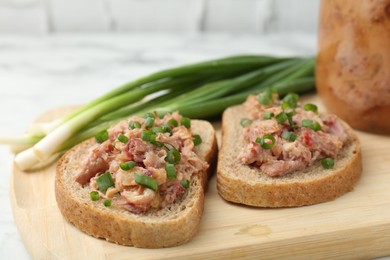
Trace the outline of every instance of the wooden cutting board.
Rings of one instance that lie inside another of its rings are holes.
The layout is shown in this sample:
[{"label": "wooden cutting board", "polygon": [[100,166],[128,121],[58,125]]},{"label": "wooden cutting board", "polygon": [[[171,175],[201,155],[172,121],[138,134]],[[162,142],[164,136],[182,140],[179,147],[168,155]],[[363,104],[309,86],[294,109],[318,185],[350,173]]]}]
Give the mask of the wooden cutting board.
[{"label": "wooden cutting board", "polygon": [[[29,253],[35,259],[184,259],[199,258],[203,259],[250,258],[278,259],[299,258],[332,259],[355,258],[364,259],[390,255],[390,137],[376,135],[359,132],[363,151],[363,175],[355,189],[351,192],[333,201],[317,205],[295,208],[265,209],[248,207],[225,202],[217,193],[215,176],[211,177],[206,195],[205,209],[199,232],[189,243],[178,247],[162,249],[143,249],[121,246],[88,236],[64,220],[57,207],[54,192],[54,164],[44,169],[29,173],[23,172],[14,167],[11,183],[11,195],[14,217],[22,238]],[[39,121],[50,120],[66,112],[63,108],[43,115]],[[319,98],[313,95],[303,97],[308,101],[317,103],[321,109]],[[217,122],[216,129],[220,128]]]}]

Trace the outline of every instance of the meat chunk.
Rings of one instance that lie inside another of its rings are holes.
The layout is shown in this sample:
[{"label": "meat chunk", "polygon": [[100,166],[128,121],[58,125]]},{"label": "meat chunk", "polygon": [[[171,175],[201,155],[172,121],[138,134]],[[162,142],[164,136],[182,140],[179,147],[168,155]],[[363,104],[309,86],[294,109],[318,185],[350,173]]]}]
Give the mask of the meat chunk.
[{"label": "meat chunk", "polygon": [[90,180],[93,177],[99,173],[106,171],[109,167],[109,164],[105,157],[100,149],[96,148],[95,148],[90,151],[90,154],[86,160],[82,165],[82,166],[79,171],[75,176],[75,181],[83,185],[87,184]]},{"label": "meat chunk", "polygon": [[260,168],[268,175],[273,177],[276,176],[281,176],[291,172],[304,169],[306,167],[306,163],[302,161],[294,160],[289,161],[277,160],[278,161],[269,162],[262,164]]}]

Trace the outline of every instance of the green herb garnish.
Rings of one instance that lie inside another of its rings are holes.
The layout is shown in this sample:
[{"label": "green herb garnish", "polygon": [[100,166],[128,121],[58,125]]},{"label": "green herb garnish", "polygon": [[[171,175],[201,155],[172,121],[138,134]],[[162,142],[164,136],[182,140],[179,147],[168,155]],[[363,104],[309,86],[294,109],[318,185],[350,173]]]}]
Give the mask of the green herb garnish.
[{"label": "green herb garnish", "polygon": [[103,203],[104,206],[106,207],[110,207],[112,205],[112,201],[110,200],[105,200]]},{"label": "green herb garnish", "polygon": [[286,132],[283,133],[282,136],[283,139],[293,142],[294,141],[297,139],[298,135],[294,133],[286,131]]},{"label": "green herb garnish", "polygon": [[102,131],[98,133],[95,136],[95,140],[96,138],[97,143],[102,143],[107,140],[109,139],[108,131],[107,130],[103,130],[105,131]]},{"label": "green herb garnish", "polygon": [[317,106],[313,104],[308,103],[304,105],[304,110],[309,111],[315,112],[315,114],[318,110],[318,107]]},{"label": "green herb garnish", "polygon": [[90,199],[93,201],[98,201],[100,198],[100,196],[98,192],[96,191],[91,191],[90,194]]},{"label": "green herb garnish", "polygon": [[121,163],[120,164],[120,168],[125,171],[132,169],[136,166],[136,163],[133,161],[129,161]]},{"label": "green herb garnish", "polygon": [[182,187],[186,188],[187,190],[189,188],[190,184],[191,183],[187,180],[183,180],[185,181],[181,181],[181,183],[180,183]]},{"label": "green herb garnish", "polygon": [[114,183],[110,172],[106,171],[108,172],[106,172],[98,177],[96,180],[97,185],[99,189],[101,192],[105,192],[108,188],[114,186]]},{"label": "green herb garnish", "polygon": [[264,120],[265,118],[267,120],[268,119],[272,119],[270,118],[274,117],[274,113],[272,112],[264,112],[262,116]]},{"label": "green herb garnish", "polygon": [[168,163],[165,164],[165,169],[167,176],[168,179],[176,178],[176,170],[174,164]]},{"label": "green herb garnish", "polygon": [[262,148],[267,149],[271,149],[274,145],[276,140],[275,140],[274,136],[273,136],[269,134],[265,134],[262,138],[257,138],[255,142],[260,144]]},{"label": "green herb garnish", "polygon": [[143,130],[141,134],[141,138],[142,140],[147,142],[151,142],[156,140],[156,134],[152,132],[154,131],[148,130]]},{"label": "green herb garnish", "polygon": [[193,142],[195,146],[196,146],[202,143],[202,139],[201,139],[200,135],[196,134],[194,135],[193,136]]},{"label": "green herb garnish", "polygon": [[186,117],[182,117],[181,120],[181,125],[183,125],[187,128],[191,128],[191,123],[190,119]]},{"label": "green herb garnish", "polygon": [[124,136],[126,135],[120,134],[118,136],[118,140],[123,143],[127,143],[128,141],[128,137]]},{"label": "green herb garnish", "polygon": [[332,169],[334,166],[334,159],[330,158],[325,158],[321,160],[321,163],[324,169]]},{"label": "green herb garnish", "polygon": [[317,131],[321,130],[321,126],[318,122],[311,120],[307,119],[303,119],[305,120],[302,120],[302,127],[310,128],[311,129],[315,131]]},{"label": "green herb garnish", "polygon": [[136,172],[134,172],[134,179],[136,183],[143,186],[147,188],[149,188],[157,192],[158,188],[158,181],[153,178],[147,175]]},{"label": "green herb garnish", "polygon": [[278,115],[276,115],[275,119],[279,122],[277,123],[283,124],[287,119],[288,121],[288,117],[286,113],[284,112],[279,113]]},{"label": "green herb garnish", "polygon": [[167,155],[165,159],[168,163],[175,164],[179,163],[181,159],[181,155],[180,152],[175,149],[172,149],[167,152]]},{"label": "green herb garnish", "polygon": [[171,119],[168,121],[168,125],[172,127],[177,127],[178,126],[178,122],[174,119]]},{"label": "green herb garnish", "polygon": [[131,120],[129,123],[129,129],[141,128],[141,124],[140,122]]}]

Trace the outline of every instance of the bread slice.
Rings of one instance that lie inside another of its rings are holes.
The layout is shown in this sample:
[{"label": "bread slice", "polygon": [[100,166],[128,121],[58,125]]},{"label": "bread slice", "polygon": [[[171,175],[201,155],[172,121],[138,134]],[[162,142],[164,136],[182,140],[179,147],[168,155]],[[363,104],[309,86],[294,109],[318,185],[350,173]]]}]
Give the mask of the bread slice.
[{"label": "bread slice", "polygon": [[229,108],[224,112],[222,122],[222,145],[218,157],[217,180],[217,188],[221,197],[228,201],[248,205],[259,207],[289,207],[315,204],[332,200],[351,190],[360,178],[362,169],[360,143],[355,133],[346,125],[348,133],[353,139],[343,149],[341,153],[335,161],[334,168],[326,170],[321,166],[320,162],[305,169],[306,170],[296,172],[279,177],[270,177],[263,173],[257,168],[242,164],[237,157],[244,144],[243,133],[243,129],[240,125],[240,121],[245,115],[243,106],[240,105]]},{"label": "bread slice", "polygon": [[[58,162],[55,180],[55,193],[58,206],[65,218],[79,229],[92,236],[105,239],[118,244],[146,248],[158,248],[175,246],[188,242],[197,232],[204,206],[204,193],[208,177],[212,169],[211,165],[208,172],[202,172],[193,176],[186,193],[180,200],[161,210],[150,210],[144,214],[134,214],[122,209],[113,207],[106,207],[101,203],[91,202],[89,185],[84,188],[76,184],[73,177],[79,163],[87,154],[88,149],[95,143],[95,139],[90,139],[70,149]],[[208,121],[192,120],[191,127],[193,133],[200,134],[203,143],[195,147],[196,154],[211,164],[216,157],[217,151],[217,146],[214,129]]]}]

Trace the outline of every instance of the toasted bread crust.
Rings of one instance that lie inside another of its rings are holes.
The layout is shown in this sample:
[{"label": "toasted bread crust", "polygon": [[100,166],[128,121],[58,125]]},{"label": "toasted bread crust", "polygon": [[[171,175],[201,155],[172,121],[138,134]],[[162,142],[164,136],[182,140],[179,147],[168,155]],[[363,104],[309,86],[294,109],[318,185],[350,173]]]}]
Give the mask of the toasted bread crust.
[{"label": "toasted bread crust", "polygon": [[237,158],[239,152],[243,145],[242,128],[239,123],[244,114],[243,106],[234,106],[226,110],[223,115],[222,126],[222,145],[218,157],[217,180],[217,189],[222,198],[228,201],[258,207],[290,207],[308,205],[320,203],[332,200],[347,192],[351,191],[360,178],[362,170],[361,150],[359,139],[349,126],[346,126],[351,137],[352,141],[344,147],[339,158],[336,159],[334,169],[328,170],[323,169],[319,163],[308,168],[303,171],[294,173],[279,177],[270,177],[260,171],[259,168],[247,166],[240,163]]},{"label": "toasted bread crust", "polygon": [[[146,248],[158,248],[176,246],[187,242],[197,233],[204,206],[204,192],[208,177],[212,170],[211,166],[208,172],[200,173],[192,177],[190,186],[185,196],[179,201],[161,210],[153,210],[143,214],[134,214],[122,209],[112,207],[108,208],[91,200],[89,196],[90,191],[88,187],[83,188],[72,179],[76,169],[90,146],[94,144],[94,139],[90,139],[70,149],[58,162],[55,181],[55,192],[57,203],[64,217],[78,228],[91,236],[102,238],[118,244]],[[192,131],[202,137],[202,143],[194,149],[196,153],[211,164],[217,153],[217,146],[214,129],[209,122],[198,120],[192,120]]]}]

